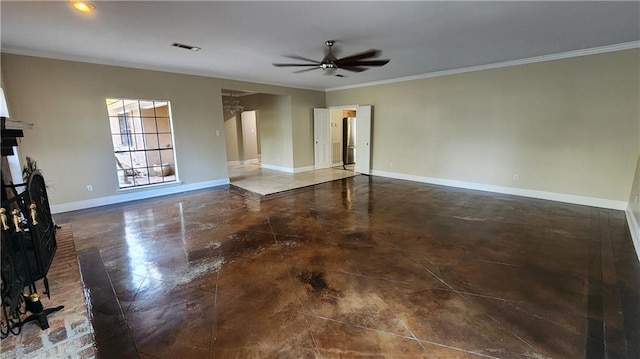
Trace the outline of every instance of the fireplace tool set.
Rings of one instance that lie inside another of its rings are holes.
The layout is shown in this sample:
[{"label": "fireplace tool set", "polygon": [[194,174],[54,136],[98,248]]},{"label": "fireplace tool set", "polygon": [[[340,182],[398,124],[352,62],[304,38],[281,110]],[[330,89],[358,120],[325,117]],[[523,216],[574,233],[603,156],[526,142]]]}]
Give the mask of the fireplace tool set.
[{"label": "fireplace tool set", "polygon": [[[11,334],[18,335],[23,325],[35,320],[42,330],[49,328],[47,314],[61,310],[63,306],[45,309],[41,301],[36,286],[37,281],[42,281],[44,289],[42,293],[50,297],[49,283],[47,277],[57,246],[55,234],[56,226],[51,214],[44,179],[39,171],[33,171],[25,185],[5,185],[3,180],[2,203],[0,210],[1,228],[0,258],[1,274],[0,292],[2,303],[0,327],[0,338],[4,338]],[[18,193],[16,188],[25,188],[24,192]]]}]

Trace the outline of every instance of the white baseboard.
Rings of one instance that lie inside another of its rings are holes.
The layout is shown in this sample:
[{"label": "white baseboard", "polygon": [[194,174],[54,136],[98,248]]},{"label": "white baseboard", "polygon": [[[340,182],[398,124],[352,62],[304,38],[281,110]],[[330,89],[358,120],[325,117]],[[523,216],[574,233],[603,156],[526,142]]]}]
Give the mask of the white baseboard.
[{"label": "white baseboard", "polygon": [[241,165],[254,163],[258,163],[259,161],[260,160],[256,158],[254,159],[243,160],[233,161],[227,161],[227,165]]},{"label": "white baseboard", "polygon": [[432,184],[483,191],[520,196],[541,199],[563,202],[617,210],[625,210],[628,202],[605,199],[542,191],[492,185],[428,177],[399,173],[376,170],[371,170],[372,175]]},{"label": "white baseboard", "polygon": [[51,205],[51,212],[54,214],[108,205],[156,197],[201,189],[230,184],[229,178],[195,183],[191,184],[171,185],[159,187],[155,187],[152,189],[145,189],[142,187],[138,189],[123,191],[123,193],[116,195],[86,200],[59,204]]},{"label": "white baseboard", "polygon": [[313,166],[308,166],[304,167],[298,167],[294,168],[294,173],[306,172],[310,171],[314,171],[315,169],[315,167]]},{"label": "white baseboard", "polygon": [[303,172],[314,171],[316,167],[312,166],[296,167],[295,168],[289,167],[279,166],[262,163],[261,166],[262,168],[279,171],[290,173],[299,173]]},{"label": "white baseboard", "polygon": [[290,173],[298,173],[303,172],[312,171],[316,168],[314,166],[296,167],[297,168],[277,166],[268,164],[266,164],[262,163],[261,167],[263,168],[280,171]]},{"label": "white baseboard", "polygon": [[290,167],[277,166],[268,164],[262,163],[261,167],[264,168],[279,171],[291,173],[294,173],[294,168]]},{"label": "white baseboard", "polygon": [[625,211],[626,216],[634,247],[639,261],[640,261],[640,227],[636,219],[630,206],[629,205]]},{"label": "white baseboard", "polygon": [[343,165],[343,161],[338,161],[340,162],[336,162],[332,163],[332,167],[344,166]]}]

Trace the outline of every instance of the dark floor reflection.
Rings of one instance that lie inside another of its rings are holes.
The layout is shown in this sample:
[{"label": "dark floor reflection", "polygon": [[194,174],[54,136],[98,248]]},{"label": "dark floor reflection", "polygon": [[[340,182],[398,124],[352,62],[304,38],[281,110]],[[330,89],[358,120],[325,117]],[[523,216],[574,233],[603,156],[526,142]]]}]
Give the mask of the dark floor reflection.
[{"label": "dark floor reflection", "polygon": [[223,358],[407,357],[412,358],[514,357],[525,358],[582,358],[589,354],[634,358],[640,357],[640,271],[623,212],[372,177],[358,176],[265,200],[257,196],[245,196],[226,187],[61,215],[57,220],[71,223],[78,250],[97,248],[108,273],[128,327],[95,329],[117,331],[131,336],[140,357]]}]

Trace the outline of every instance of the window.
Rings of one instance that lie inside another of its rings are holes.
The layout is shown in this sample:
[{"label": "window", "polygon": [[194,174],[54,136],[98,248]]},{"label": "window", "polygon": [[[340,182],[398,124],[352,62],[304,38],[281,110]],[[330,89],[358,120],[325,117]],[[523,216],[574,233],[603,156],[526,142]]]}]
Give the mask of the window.
[{"label": "window", "polygon": [[126,146],[128,146],[132,144],[131,139],[131,134],[130,127],[128,124],[127,114],[118,115],[118,116],[120,127],[121,141],[121,145]]},{"label": "window", "polygon": [[122,99],[106,99],[115,159],[115,166],[120,188],[136,187],[154,184],[176,182],[177,178],[175,155],[169,101]]}]

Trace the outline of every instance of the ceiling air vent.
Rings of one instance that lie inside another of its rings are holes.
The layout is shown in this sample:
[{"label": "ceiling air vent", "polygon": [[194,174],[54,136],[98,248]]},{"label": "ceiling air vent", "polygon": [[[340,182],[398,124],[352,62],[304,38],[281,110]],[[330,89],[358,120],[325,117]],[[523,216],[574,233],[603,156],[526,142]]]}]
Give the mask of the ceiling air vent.
[{"label": "ceiling air vent", "polygon": [[202,48],[198,47],[189,45],[178,43],[174,43],[170,46],[176,47],[193,51],[198,51]]}]

